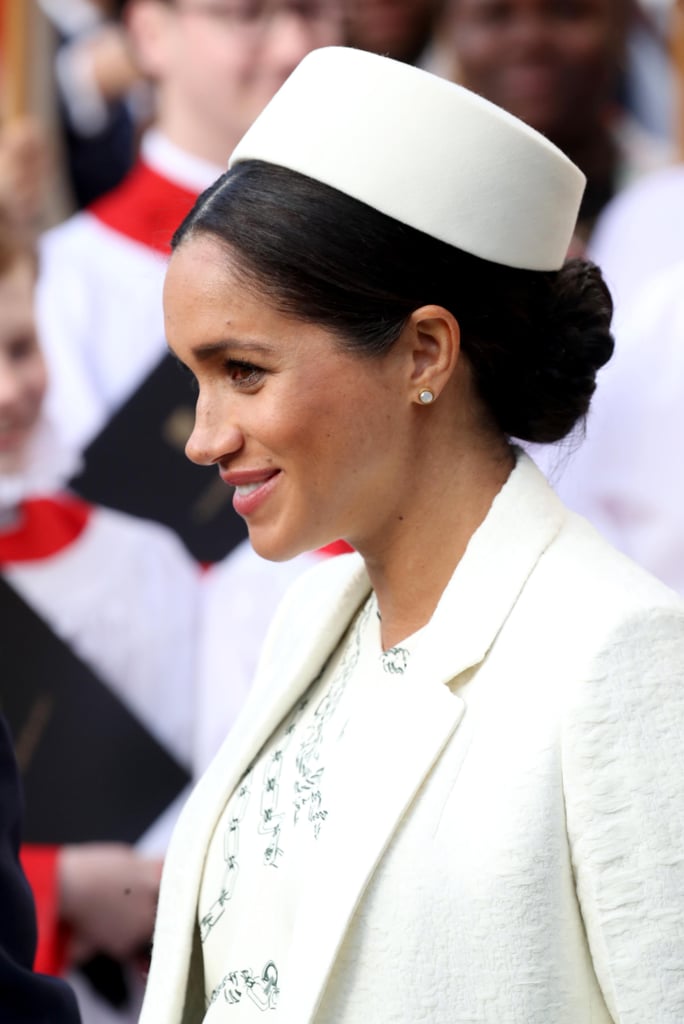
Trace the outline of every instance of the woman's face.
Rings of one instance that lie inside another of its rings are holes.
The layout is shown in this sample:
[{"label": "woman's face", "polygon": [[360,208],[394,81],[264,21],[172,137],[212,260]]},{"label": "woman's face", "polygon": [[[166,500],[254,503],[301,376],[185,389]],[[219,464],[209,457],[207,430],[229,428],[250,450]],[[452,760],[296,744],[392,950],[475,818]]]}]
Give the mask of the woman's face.
[{"label": "woman's face", "polygon": [[46,386],[46,376],[43,358],[37,340],[33,308],[34,270],[28,259],[15,262],[0,278],[0,308],[2,312],[0,319],[0,474],[20,472],[24,464],[27,447],[39,419]]},{"label": "woman's face", "polygon": [[191,461],[217,466],[224,481],[235,487],[234,506],[247,523],[252,543],[259,555],[280,561],[343,537],[358,548],[382,534],[393,514],[400,514],[402,498],[413,487],[408,438],[411,403],[405,399],[406,361],[398,344],[386,356],[370,358],[345,351],[329,330],[280,314],[266,298],[242,281],[225,248],[212,238],[197,236],[185,240],[170,259],[164,290],[165,325],[169,346],[195,377],[199,386],[195,427],[185,450]]}]

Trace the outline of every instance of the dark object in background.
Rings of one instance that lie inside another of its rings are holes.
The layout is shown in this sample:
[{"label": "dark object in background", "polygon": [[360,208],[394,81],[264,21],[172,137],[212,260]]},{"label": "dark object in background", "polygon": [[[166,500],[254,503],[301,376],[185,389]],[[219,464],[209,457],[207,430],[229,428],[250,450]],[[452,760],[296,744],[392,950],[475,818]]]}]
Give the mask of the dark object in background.
[{"label": "dark object in background", "polygon": [[0,686],[0,705],[12,731],[26,799],[24,841],[60,845],[88,841],[119,841],[134,844],[189,782],[189,774],[94,672],[61,640],[5,579],[0,576],[0,619],[3,631],[3,671]]},{"label": "dark object in background", "polygon": [[108,104],[108,122],[99,132],[88,136],[77,131],[71,123],[62,103],[60,103],[60,119],[69,184],[77,207],[81,209],[87,207],[96,199],[115,188],[124,178],[133,165],[137,146],[137,130],[127,104],[122,101]]},{"label": "dark object in background", "polygon": [[216,469],[193,465],[185,456],[184,448],[194,420],[194,397],[187,376],[170,355],[163,358],[133,395],[115,414],[100,434],[93,440],[84,453],[84,468],[70,483],[70,487],[88,501],[162,523],[175,531],[195,558],[202,563],[218,562],[248,535],[245,524],[232,508],[232,491],[221,480]]},{"label": "dark object in background", "polygon": [[[21,1024],[79,1024],[80,1017],[75,998],[67,984],[59,979],[34,973],[32,968],[37,938],[35,915],[31,891],[19,864],[18,851],[21,835],[22,801],[10,739],[4,719],[0,716],[0,909],[0,1020]],[[5,627],[3,622],[3,651],[5,640]]]}]

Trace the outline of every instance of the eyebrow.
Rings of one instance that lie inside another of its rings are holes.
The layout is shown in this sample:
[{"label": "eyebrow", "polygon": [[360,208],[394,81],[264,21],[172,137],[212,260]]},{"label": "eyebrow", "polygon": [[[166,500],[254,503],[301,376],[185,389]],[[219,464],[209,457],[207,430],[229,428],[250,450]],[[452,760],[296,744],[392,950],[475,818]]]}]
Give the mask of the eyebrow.
[{"label": "eyebrow", "polygon": [[274,350],[271,345],[255,341],[242,341],[230,338],[223,341],[203,344],[193,347],[192,352],[195,358],[200,362],[209,360],[217,355],[224,355],[229,352],[238,354],[247,352],[259,355],[272,355]]}]

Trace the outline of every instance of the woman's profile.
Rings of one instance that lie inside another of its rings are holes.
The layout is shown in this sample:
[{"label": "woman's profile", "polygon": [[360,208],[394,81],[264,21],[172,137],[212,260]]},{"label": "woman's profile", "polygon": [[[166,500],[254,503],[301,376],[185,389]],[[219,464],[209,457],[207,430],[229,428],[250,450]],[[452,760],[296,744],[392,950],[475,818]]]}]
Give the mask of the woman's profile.
[{"label": "woman's profile", "polygon": [[307,57],[237,146],[226,174],[202,196],[176,234],[163,295],[168,343],[198,382],[197,414],[187,454],[222,474],[259,555],[278,561],[342,538],[356,550],[307,572],[287,594],[269,634],[247,707],[184,810],[165,864],[143,1024],[261,1020],[349,1024],[415,1021],[503,1024],[676,1024],[684,1015],[682,675],[684,667],[684,607],[679,598],[608,546],[586,522],[566,511],[533,463],[511,440],[550,441],[567,436],[586,415],[598,370],[611,356],[611,299],[595,266],[565,259],[585,181],[575,166],[544,138],[472,92],[376,55],[332,48]]}]

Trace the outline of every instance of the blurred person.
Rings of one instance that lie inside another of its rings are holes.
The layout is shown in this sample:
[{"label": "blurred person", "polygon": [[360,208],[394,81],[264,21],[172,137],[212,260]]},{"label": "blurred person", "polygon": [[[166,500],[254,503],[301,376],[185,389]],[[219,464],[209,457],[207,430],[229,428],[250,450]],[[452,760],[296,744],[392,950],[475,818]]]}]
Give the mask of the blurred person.
[{"label": "blurred person", "polygon": [[39,0],[40,6],[56,30],[58,40],[54,73],[63,147],[72,199],[79,208],[86,206],[100,195],[116,186],[132,166],[137,148],[140,123],[148,117],[147,89],[131,53],[126,34],[119,20],[124,0]]},{"label": "blurred person", "polygon": [[444,34],[453,52],[456,80],[515,115],[556,143],[584,172],[588,179],[571,252],[582,252],[598,215],[611,197],[629,182],[665,163],[671,155],[661,141],[649,135],[617,105],[616,98],[626,51],[626,40],[631,18],[630,0],[481,0],[449,0]]},{"label": "blurred person", "polygon": [[407,63],[422,65],[430,60],[430,53],[434,38],[434,31],[439,13],[445,0],[345,0],[345,7],[348,41],[351,46],[391,57]]},{"label": "blurred person", "polygon": [[21,832],[21,794],[10,736],[4,719],[0,715],[0,908],[0,1020],[14,1024],[81,1024],[75,998],[63,981],[34,972],[33,963],[36,941],[36,922],[31,892],[20,865],[18,854]]},{"label": "blurred person", "polygon": [[605,208],[598,220],[590,242],[588,254],[601,267],[614,299],[617,320],[621,321],[634,296],[649,280],[684,258],[684,166],[676,164],[645,176],[615,197]]},{"label": "blurred person", "polygon": [[50,165],[47,142],[44,129],[39,120],[29,114],[8,119],[0,127],[0,205],[14,221],[19,229],[29,238],[35,238],[43,226],[41,220],[45,212],[45,204]]},{"label": "blurred person", "polygon": [[69,444],[81,450],[154,369],[166,351],[161,309],[161,287],[171,231],[197,197],[221,172],[234,143],[307,50],[340,39],[341,25],[337,0],[314,0],[304,5],[289,0],[255,3],[251,0],[129,0],[123,9],[131,43],[142,73],[154,81],[156,121],[142,139],[140,160],[119,188],[47,234],[42,243],[39,288],[39,315],[50,374],[49,410],[57,414]]},{"label": "blurred person", "polygon": [[[121,825],[128,831],[144,830],[137,847],[119,842],[89,842],[92,836],[81,834],[78,842],[60,843],[48,836],[39,843],[24,844],[21,857],[37,898],[40,969],[58,972],[80,965],[93,980],[92,962],[123,962],[122,985],[115,997],[124,1004],[139,997],[141,972],[133,961],[149,942],[162,857],[172,822],[183,797],[180,791],[191,772],[199,579],[197,567],[174,535],[157,525],[87,504],[62,490],[75,462],[43,409],[47,377],[34,320],[35,255],[5,216],[0,217],[0,597],[5,634],[2,645],[2,702],[10,719],[10,708],[34,698],[16,691],[18,678],[36,689],[38,705],[43,691],[57,694],[54,714],[42,744],[52,743],[41,775],[31,775],[32,790],[27,789],[27,820],[45,834],[37,806],[46,791],[66,805],[57,827],[70,833],[84,833],[91,817],[108,836]],[[133,1008],[116,1013],[80,971],[71,975],[86,1022],[133,1020]],[[55,656],[39,679],[24,660],[38,656],[47,642]],[[21,647],[9,622],[27,622],[28,648]],[[70,696],[81,665],[86,691]],[[169,775],[158,795],[153,773],[169,771]],[[97,756],[99,768],[88,764],[80,746]],[[103,804],[102,816],[87,802],[95,797]],[[106,749],[108,761],[99,761],[99,749]]]}]

